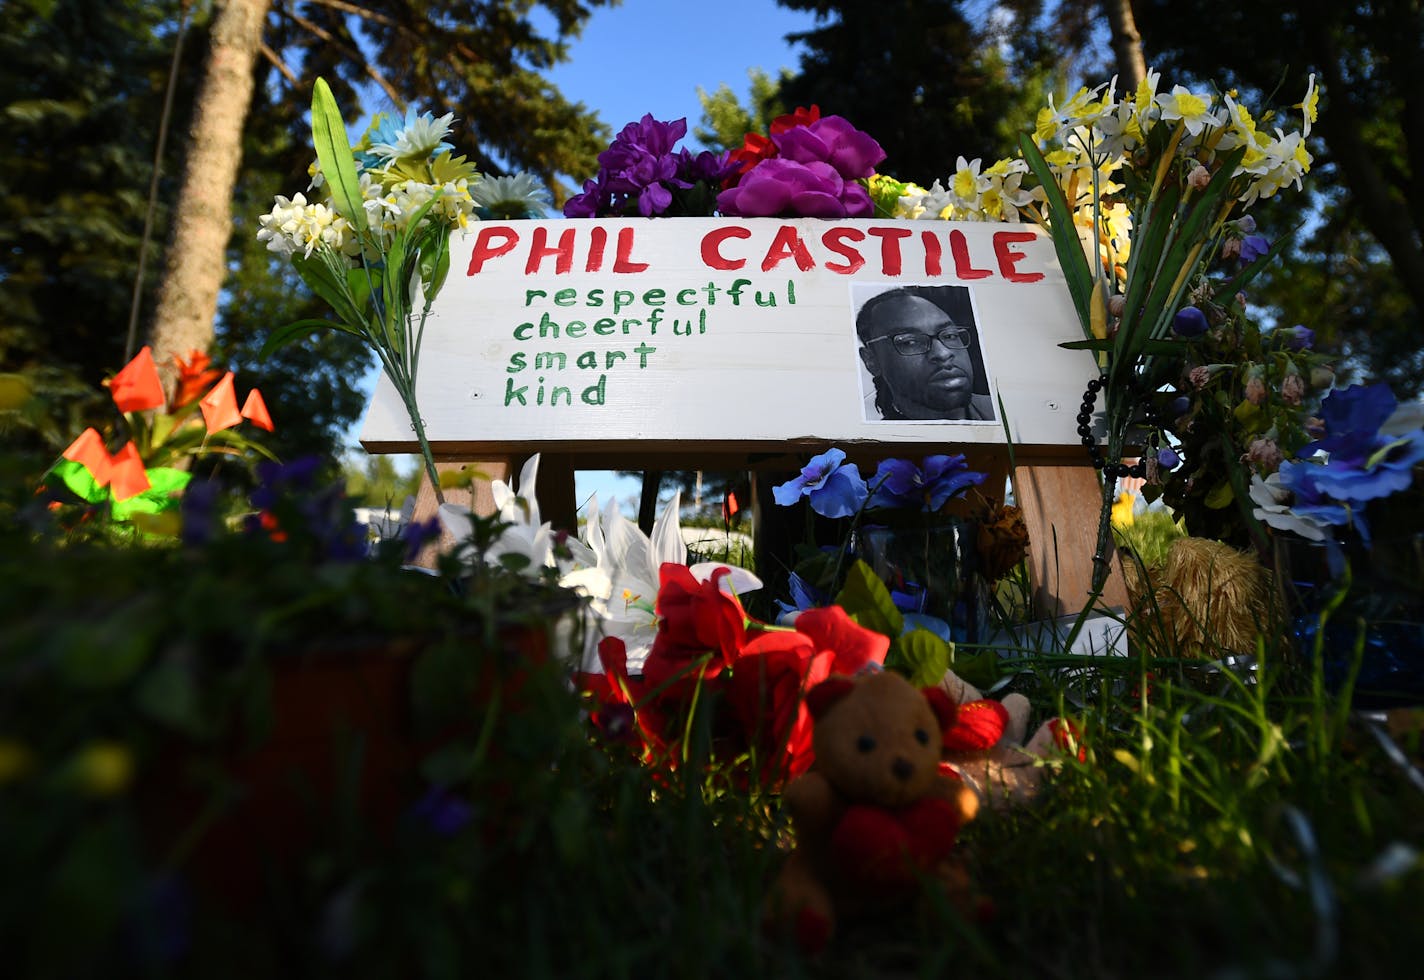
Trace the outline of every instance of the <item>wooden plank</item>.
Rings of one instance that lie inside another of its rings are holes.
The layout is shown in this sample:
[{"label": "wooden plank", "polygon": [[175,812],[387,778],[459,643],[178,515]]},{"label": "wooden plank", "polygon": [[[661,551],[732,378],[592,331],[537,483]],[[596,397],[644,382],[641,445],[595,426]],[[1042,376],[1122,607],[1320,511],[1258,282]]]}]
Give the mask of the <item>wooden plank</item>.
[{"label": "wooden plank", "polygon": [[[1030,573],[1037,610],[1045,619],[1077,613],[1088,603],[1101,500],[1097,471],[1082,465],[1019,465],[1014,472],[1015,499],[1023,511],[1030,538]],[[1126,610],[1128,597],[1119,557],[1113,548],[1108,555],[1112,568],[1099,604]]]}]

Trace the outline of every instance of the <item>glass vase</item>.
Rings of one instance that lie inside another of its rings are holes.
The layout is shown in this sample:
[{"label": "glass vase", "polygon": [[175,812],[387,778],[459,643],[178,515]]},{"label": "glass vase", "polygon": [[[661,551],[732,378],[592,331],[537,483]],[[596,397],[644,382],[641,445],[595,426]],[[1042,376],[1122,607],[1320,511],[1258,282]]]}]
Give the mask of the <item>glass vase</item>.
[{"label": "glass vase", "polygon": [[1424,703],[1424,533],[1393,535],[1379,532],[1368,547],[1361,542],[1334,546],[1297,539],[1277,540],[1277,564],[1295,648],[1307,664],[1319,657],[1325,688],[1339,694],[1357,665],[1352,703],[1360,708],[1375,709]]},{"label": "glass vase", "polygon": [[895,605],[917,625],[922,626],[955,643],[977,644],[986,642],[989,631],[989,585],[978,572],[976,547],[977,522],[958,517],[937,519],[935,523],[905,526],[865,526],[856,531],[854,546],[856,556],[866,562],[890,592]]}]

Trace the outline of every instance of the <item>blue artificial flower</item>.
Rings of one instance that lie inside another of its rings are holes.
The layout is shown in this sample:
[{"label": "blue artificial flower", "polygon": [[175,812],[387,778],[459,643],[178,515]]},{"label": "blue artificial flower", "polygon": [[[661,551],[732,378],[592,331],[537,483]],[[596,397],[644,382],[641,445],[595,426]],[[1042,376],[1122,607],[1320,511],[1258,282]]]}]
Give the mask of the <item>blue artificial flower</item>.
[{"label": "blue artificial flower", "polygon": [[808,609],[819,608],[830,605],[833,598],[823,590],[816,588],[796,572],[791,572],[788,579],[788,589],[792,602],[788,603],[776,599],[778,610],[778,622],[785,623],[791,615]]},{"label": "blue artificial flower", "polygon": [[908,507],[931,513],[936,512],[950,499],[969,487],[982,483],[988,474],[967,469],[964,454],[954,455],[934,455],[923,458],[920,467],[907,460],[889,459],[881,462],[872,481],[876,488],[870,503],[870,507],[883,508]]},{"label": "blue artificial flower", "polygon": [[1180,457],[1172,448],[1163,448],[1158,452],[1157,457],[1158,464],[1162,469],[1169,470],[1176,467],[1181,462]]},{"label": "blue artificial flower", "polygon": [[846,453],[837,447],[813,458],[802,470],[799,476],[773,489],[774,500],[781,506],[792,506],[803,497],[808,498],[812,510],[824,517],[833,518],[847,517],[857,512],[865,502],[869,491],[855,464],[845,464]]},{"label": "blue artificial flower", "polygon": [[1192,338],[1202,335],[1208,330],[1209,326],[1206,315],[1198,308],[1194,306],[1186,306],[1173,317],[1172,331],[1183,338]]},{"label": "blue artificial flower", "polygon": [[1243,266],[1248,265],[1269,252],[1270,242],[1262,235],[1245,235],[1241,241],[1240,261]]},{"label": "blue artificial flower", "polygon": [[1379,448],[1379,429],[1395,411],[1397,401],[1387,383],[1370,385],[1354,385],[1330,392],[1322,401],[1321,413],[1326,435],[1303,449],[1302,456],[1317,452],[1329,453],[1333,461],[1363,462]]},{"label": "blue artificial flower", "polygon": [[1414,467],[1424,460],[1424,428],[1394,439],[1384,436],[1377,437],[1372,453],[1362,461],[1337,459],[1333,454],[1325,465],[1319,467],[1313,478],[1314,485],[1321,493],[1350,504],[1361,504],[1408,489],[1414,481]]}]

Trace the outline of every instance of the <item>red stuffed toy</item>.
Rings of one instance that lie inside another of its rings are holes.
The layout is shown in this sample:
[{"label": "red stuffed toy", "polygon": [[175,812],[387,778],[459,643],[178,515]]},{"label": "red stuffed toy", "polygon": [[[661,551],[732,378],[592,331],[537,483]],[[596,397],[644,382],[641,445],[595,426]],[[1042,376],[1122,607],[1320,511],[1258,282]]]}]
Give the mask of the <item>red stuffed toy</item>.
[{"label": "red stuffed toy", "polygon": [[952,899],[965,890],[964,871],[951,859],[958,830],[977,813],[978,797],[939,764],[943,733],[954,725],[957,707],[940,688],[917,689],[898,673],[886,671],[857,677],[833,676],[810,690],[806,700],[814,721],[813,744],[816,761],[812,769],[787,785],[783,795],[796,837],[796,847],[770,888],[763,910],[763,923],[773,931],[791,930],[804,950],[817,952],[832,938],[839,918],[875,908],[893,908],[917,896],[928,880],[946,889]]}]

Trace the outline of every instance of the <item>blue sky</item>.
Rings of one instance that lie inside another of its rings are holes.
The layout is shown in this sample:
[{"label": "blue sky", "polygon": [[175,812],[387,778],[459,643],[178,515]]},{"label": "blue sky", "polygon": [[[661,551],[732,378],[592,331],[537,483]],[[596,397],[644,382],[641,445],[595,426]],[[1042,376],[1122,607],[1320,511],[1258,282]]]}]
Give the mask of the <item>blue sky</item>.
[{"label": "blue sky", "polygon": [[712,92],[725,82],[745,101],[748,90],[748,69],[761,68],[775,76],[782,67],[797,69],[799,52],[785,41],[785,35],[815,27],[814,15],[782,8],[773,0],[725,0],[710,6],[685,0],[624,0],[618,7],[594,9],[580,38],[570,44],[570,60],[554,69],[548,76],[568,99],[585,103],[615,131],[648,112],[661,121],[687,117],[690,132],[702,117],[697,87]]},{"label": "blue sky", "polygon": [[[687,117],[689,133],[686,145],[696,146],[690,135],[702,117],[697,88],[712,92],[725,82],[745,103],[749,88],[748,69],[761,68],[775,76],[782,67],[797,69],[799,51],[785,41],[785,34],[814,28],[814,15],[782,8],[773,0],[724,0],[712,6],[681,0],[624,0],[616,7],[595,7],[580,37],[570,43],[569,59],[547,75],[566,97],[595,111],[614,132],[648,112],[663,121]],[[580,473],[576,486],[580,504],[596,491],[601,503],[613,497],[623,500],[623,511],[635,516],[640,482],[608,473]],[[538,7],[533,16],[542,30],[553,30],[552,18],[541,20]],[[374,386],[375,374],[368,379],[367,391]]]}]

